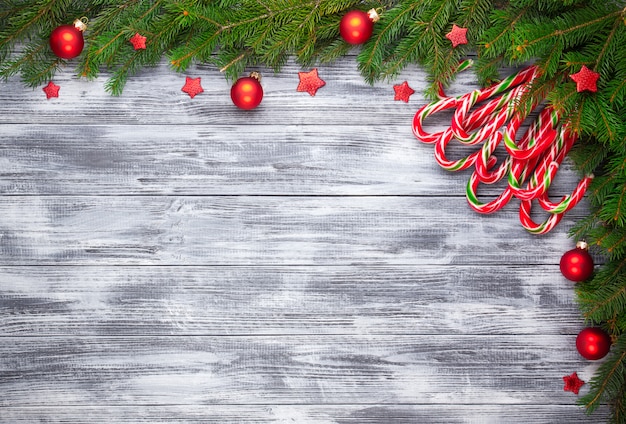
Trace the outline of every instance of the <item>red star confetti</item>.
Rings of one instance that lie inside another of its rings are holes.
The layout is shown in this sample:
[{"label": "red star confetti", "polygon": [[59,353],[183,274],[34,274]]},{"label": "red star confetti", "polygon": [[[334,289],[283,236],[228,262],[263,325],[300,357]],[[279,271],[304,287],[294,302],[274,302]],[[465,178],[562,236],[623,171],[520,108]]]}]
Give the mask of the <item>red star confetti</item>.
[{"label": "red star confetti", "polygon": [[399,101],[397,100],[401,100],[408,104],[409,98],[415,92],[408,84],[405,80],[402,84],[393,86],[395,93],[394,100]]},{"label": "red star confetti", "polygon": [[146,49],[146,42],[147,38],[143,36],[138,33],[137,32],[134,36],[129,39],[130,42],[133,46],[135,50]]},{"label": "red star confetti", "polygon": [[201,85],[201,78],[199,77],[194,79],[186,76],[186,82],[182,89],[182,91],[187,93],[192,99],[198,94],[204,91]]},{"label": "red star confetti", "polygon": [[60,86],[57,85],[50,81],[47,86],[42,89],[45,93],[47,97],[47,99],[49,99],[53,97],[59,97],[59,94]]},{"label": "red star confetti", "polygon": [[574,373],[568,376],[564,376],[563,379],[565,384],[564,387],[564,391],[570,391],[574,393],[574,394],[578,394],[580,389],[585,383],[585,382],[578,378],[576,371]]},{"label": "red star confetti", "polygon": [[449,39],[452,43],[453,49],[459,45],[469,43],[466,36],[468,29],[459,27],[455,24],[453,24],[452,30],[444,36]]},{"label": "red star confetti", "polygon": [[297,91],[302,92],[308,92],[311,96],[315,96],[317,90],[325,85],[325,81],[319,78],[317,67],[309,72],[298,72],[298,74],[300,81],[297,88]]},{"label": "red star confetti", "polygon": [[570,78],[576,82],[577,92],[581,92],[587,90],[593,92],[597,92],[597,87],[596,83],[600,76],[600,74],[590,70],[584,64],[581,69],[578,73],[572,74],[571,73]]}]

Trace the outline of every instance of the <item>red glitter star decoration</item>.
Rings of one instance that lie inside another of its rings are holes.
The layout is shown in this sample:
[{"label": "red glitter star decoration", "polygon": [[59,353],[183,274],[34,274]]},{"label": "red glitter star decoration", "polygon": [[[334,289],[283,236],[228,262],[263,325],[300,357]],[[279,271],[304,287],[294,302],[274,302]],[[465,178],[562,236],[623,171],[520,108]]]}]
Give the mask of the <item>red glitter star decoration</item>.
[{"label": "red glitter star decoration", "polygon": [[186,82],[182,89],[182,91],[187,93],[192,99],[198,94],[204,91],[201,85],[201,77],[195,78],[186,77]]},{"label": "red glitter star decoration", "polygon": [[297,88],[297,91],[302,92],[308,92],[311,96],[315,96],[317,90],[325,85],[325,81],[319,78],[317,68],[316,68],[308,72],[298,72],[298,74],[300,81]]},{"label": "red glitter star decoration", "polygon": [[586,383],[578,377],[576,371],[574,373],[568,376],[563,377],[564,383],[565,381],[564,391],[570,391],[578,395],[580,388]]},{"label": "red glitter star decoration", "polygon": [[47,86],[42,89],[45,93],[47,97],[47,99],[49,99],[53,97],[59,97],[59,94],[60,86],[57,85],[50,81]]},{"label": "red glitter star decoration", "polygon": [[401,100],[408,104],[409,98],[415,92],[408,84],[405,80],[402,84],[393,86],[395,93],[394,100],[399,101],[397,100]]},{"label": "red glitter star decoration", "polygon": [[466,28],[459,27],[455,24],[453,24],[452,30],[444,36],[449,39],[452,43],[453,49],[459,45],[469,43],[466,36],[468,29]]},{"label": "red glitter star decoration", "polygon": [[130,42],[133,46],[135,50],[144,49],[146,49],[146,42],[147,38],[143,36],[138,33],[137,32],[134,36],[129,39]]},{"label": "red glitter star decoration", "polygon": [[572,74],[571,73],[570,78],[576,82],[577,92],[581,92],[587,90],[593,92],[597,92],[597,87],[596,83],[600,76],[600,74],[590,70],[584,64],[581,69],[578,73]]}]

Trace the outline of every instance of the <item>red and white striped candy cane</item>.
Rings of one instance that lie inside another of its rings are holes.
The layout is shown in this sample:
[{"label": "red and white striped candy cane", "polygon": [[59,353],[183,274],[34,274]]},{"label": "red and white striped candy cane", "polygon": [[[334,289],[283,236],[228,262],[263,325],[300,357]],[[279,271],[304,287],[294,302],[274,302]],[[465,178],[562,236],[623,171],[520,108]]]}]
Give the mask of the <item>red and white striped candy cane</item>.
[{"label": "red and white striped candy cane", "polygon": [[[533,233],[542,234],[547,232],[556,226],[566,212],[570,210],[583,199],[585,192],[593,177],[592,175],[586,176],[580,181],[571,195],[564,196],[559,203],[553,203],[549,200],[547,190],[558,168],[575,142],[576,137],[561,127],[557,142],[545,159],[548,169],[549,176],[538,177],[537,170],[529,185],[543,186],[544,189],[537,198],[539,204],[545,211],[551,214],[543,223],[537,223],[531,218],[530,214],[532,206],[532,199],[522,201],[520,208],[520,219],[524,227]],[[538,167],[539,170],[546,168],[546,164]]]},{"label": "red and white striped candy cane", "polygon": [[[474,63],[472,59],[467,59],[460,61],[458,66],[452,71],[452,74],[455,74],[465,70],[471,67]],[[440,99],[444,99],[449,98],[445,93],[443,85],[440,81],[438,84],[437,97]]]},{"label": "red and white striped candy cane", "polygon": [[493,184],[503,179],[509,171],[512,161],[510,156],[503,160],[497,168],[492,169],[498,161],[493,154],[500,143],[502,139],[502,132],[496,132],[482,145],[481,154],[477,157],[474,165],[476,174],[482,183],[487,184]]},{"label": "red and white striped candy cane", "polygon": [[520,160],[526,160],[539,155],[555,141],[557,134],[555,128],[558,123],[558,114],[552,107],[546,107],[541,111],[536,119],[524,135],[529,138],[525,144],[528,147],[522,148],[515,143],[515,135],[526,117],[519,113],[514,116],[504,132],[504,144],[507,151],[513,158]]},{"label": "red and white striped candy cane", "polygon": [[515,197],[523,201],[530,200],[530,201],[538,199],[546,193],[549,188],[551,182],[558,170],[558,164],[555,162],[551,162],[545,167],[536,167],[526,188],[522,189],[517,189],[509,186],[512,190]]},{"label": "red and white striped candy cane", "polygon": [[[553,107],[546,106],[517,142],[517,134],[527,115],[517,110],[516,106],[528,89],[528,84],[537,76],[538,68],[533,66],[525,69],[486,89],[473,91],[458,97],[447,97],[441,85],[438,92],[439,100],[420,108],[413,119],[413,134],[423,142],[435,144],[435,160],[444,168],[453,172],[474,167],[466,188],[466,197],[471,208],[480,213],[492,213],[502,208],[514,197],[520,199],[519,215],[522,226],[532,233],[539,234],[547,233],[559,223],[564,213],[570,210],[582,199],[592,177],[588,175],[580,181],[573,192],[556,203],[549,199],[548,190],[563,160],[577,138],[562,127],[559,115]],[[431,133],[425,132],[423,124],[426,117],[445,109],[454,109],[451,126],[442,131]],[[493,184],[506,177],[508,184],[503,192],[494,199],[485,203],[479,200],[477,191],[480,184]],[[461,159],[451,160],[446,157],[446,149],[453,139],[465,145],[481,145],[480,149]],[[549,216],[543,222],[537,223],[530,215],[535,200]],[[508,156],[498,164],[495,152],[502,140]],[[468,67],[472,62],[464,62],[463,67]],[[537,108],[536,104],[531,106],[531,111]]]},{"label": "red and white striped candy cane", "polygon": [[527,188],[525,191],[521,191],[517,197],[523,200],[532,200],[537,199],[547,193],[549,187],[558,170],[560,164],[565,157],[570,148],[566,145],[562,130],[559,128],[554,131],[557,135],[549,148],[542,152],[541,156],[537,158],[537,163],[534,167],[534,170]]},{"label": "red and white striped candy cane", "polygon": [[[563,197],[558,203],[551,202],[548,197],[547,192],[542,196],[538,198],[538,202],[543,209],[553,214],[564,213],[570,210],[582,200],[589,185],[593,179],[593,175],[588,175],[581,179],[571,194]],[[561,164],[578,137],[566,129],[562,129],[562,133],[561,137],[564,142],[562,148],[555,159],[556,164]]]},{"label": "red and white striped candy cane", "polygon": [[474,165],[476,159],[479,155],[481,151],[476,151],[468,156],[457,160],[449,160],[446,156],[445,151],[448,144],[453,138],[452,130],[448,128],[436,143],[434,150],[434,156],[437,163],[443,168],[450,171],[458,171],[466,169]]},{"label": "red and white striped candy cane", "polygon": [[540,223],[537,223],[531,218],[532,200],[524,200],[526,201],[521,201],[519,213],[520,221],[523,227],[533,234],[544,234],[552,230],[561,220],[564,214],[550,214],[546,220]]},{"label": "red and white striped candy cane", "polygon": [[[521,200],[533,200],[541,196],[548,188],[558,168],[558,164],[554,164],[555,161],[562,144],[559,140],[555,143],[557,132],[549,133],[546,131],[536,131],[537,125],[545,126],[550,125],[549,121],[540,121],[538,117],[521,140],[519,152],[529,152],[533,149],[528,147],[530,145],[541,146],[541,150],[536,149],[533,155],[520,155],[521,157],[513,159],[515,172],[509,173],[509,185],[513,191],[515,196]],[[536,140],[535,135],[539,133],[550,140],[551,144],[547,145],[543,140]],[[522,168],[534,170],[532,174],[524,174],[523,178],[519,178],[523,175],[518,171]],[[530,180],[525,188],[523,185],[526,177],[530,177]]]},{"label": "red and white striped candy cane", "polygon": [[[480,156],[489,150],[493,151],[502,138],[496,135],[498,130],[510,117],[513,112],[512,108],[503,108],[502,104],[508,104],[500,98],[492,101],[473,112],[468,116],[463,116],[462,122],[456,111],[451,128],[453,135],[447,134],[436,142],[435,157],[438,163],[445,169],[453,171],[463,170],[475,165]],[[466,144],[477,144],[487,139],[489,146],[466,157],[455,161],[448,160],[445,151],[448,144],[453,138]],[[464,107],[468,111],[474,101],[474,92],[457,100],[457,112]],[[485,171],[493,165],[488,166],[484,163],[485,167],[479,166],[478,176],[485,176],[487,180],[493,180],[496,176]],[[509,99],[515,98],[516,93],[509,94],[504,98]],[[497,175],[505,170],[501,168],[496,171]],[[463,140],[459,138],[459,131],[462,137],[467,137]],[[478,132],[469,133],[479,128]]]},{"label": "red and white striped candy cane", "polygon": [[503,164],[507,164],[508,174],[509,182],[503,193],[494,200],[487,203],[483,203],[478,199],[477,192],[478,187],[481,182],[486,182],[481,180],[476,170],[471,176],[466,189],[466,197],[471,208],[480,213],[492,213],[504,207],[515,195],[515,191],[510,182],[512,178],[521,185],[529,176],[534,163],[513,160],[509,155]]},{"label": "red and white striped candy cane", "polygon": [[416,138],[425,143],[431,144],[437,142],[438,140],[446,131],[442,131],[433,133],[426,132],[423,127],[423,122],[425,118],[435,113],[448,109],[455,108],[457,103],[457,99],[450,97],[448,98],[444,98],[438,101],[426,105],[419,109],[415,115],[413,121],[413,132]]},{"label": "red and white striped candy cane", "polygon": [[[437,134],[439,138],[435,141],[435,158],[438,164],[446,170],[455,171],[463,170],[475,165],[476,161],[481,156],[481,151],[477,151],[466,157],[456,160],[451,160],[447,158],[446,153],[447,144],[455,138],[451,127]],[[470,132],[490,122],[495,116],[482,113],[478,113],[469,115],[466,126]],[[490,143],[499,143],[501,136],[497,139]],[[492,162],[487,168],[493,167],[494,163]],[[496,149],[492,146],[488,146],[487,149],[491,148]]]},{"label": "red and white striped candy cane", "polygon": [[471,208],[477,212],[484,214],[489,214],[497,211],[501,209],[510,201],[513,196],[513,194],[509,187],[505,188],[501,194],[494,199],[486,203],[481,202],[478,198],[477,193],[477,189],[480,182],[481,182],[476,172],[473,172],[466,187],[466,198]]},{"label": "red and white striped candy cane", "polygon": [[563,197],[559,203],[552,203],[549,199],[546,193],[537,199],[541,207],[548,212],[554,214],[563,214],[574,207],[583,199],[587,189],[594,177],[593,175],[588,175],[581,179],[572,193],[572,194]]},{"label": "red and white striped candy cane", "polygon": [[452,121],[452,127],[456,136],[459,141],[473,144],[490,136],[493,132],[493,128],[487,128],[483,132],[476,134],[469,134],[464,127],[467,121],[466,117],[472,107],[498,94],[505,93],[501,96],[491,101],[482,107],[473,115],[475,120],[480,116],[486,114],[503,121],[501,121],[499,127],[497,122],[492,122],[490,126],[497,130],[514,113],[515,109],[514,105],[527,90],[526,84],[536,77],[537,70],[537,66],[531,66],[521,71],[506,78],[502,81],[487,88],[470,92],[460,98],[459,102]]},{"label": "red and white striped candy cane", "polygon": [[[501,128],[514,112],[513,102],[522,92],[522,87],[516,87],[512,91],[493,101],[481,109],[474,115],[474,119],[468,119],[467,115],[469,111],[477,102],[481,101],[485,98],[480,91],[476,90],[461,98],[458,103],[452,121],[451,128],[456,139],[462,143],[471,145],[479,143],[485,140]],[[486,116],[493,116],[490,120],[476,132],[471,133],[465,127],[468,123],[472,125],[473,121],[484,118]]]}]

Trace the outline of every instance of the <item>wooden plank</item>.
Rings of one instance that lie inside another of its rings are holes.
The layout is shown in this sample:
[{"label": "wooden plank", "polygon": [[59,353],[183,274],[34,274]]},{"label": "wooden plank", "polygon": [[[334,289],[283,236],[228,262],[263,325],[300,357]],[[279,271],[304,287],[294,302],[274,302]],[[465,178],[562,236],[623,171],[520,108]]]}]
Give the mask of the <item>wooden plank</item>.
[{"label": "wooden plank", "polygon": [[[500,424],[504,423],[547,424],[561,423],[578,424],[593,422],[579,407],[572,405],[471,405],[461,404],[433,405],[273,405],[250,405],[201,405],[169,406],[140,405],[128,407],[116,405],[115,407],[100,406],[67,408],[54,406],[21,408],[9,407],[0,410],[0,415],[15,424],[31,424],[37,422],[45,422],[50,424],[85,423],[179,423],[254,424],[277,423],[320,424],[371,424],[375,423],[396,424],[416,423],[423,424],[437,423],[456,424]],[[606,422],[606,411],[600,408],[593,416],[594,422]]]},{"label": "wooden plank", "polygon": [[[0,124],[82,124],[86,122],[107,122],[111,125],[126,124],[180,124],[232,125],[243,126],[273,124],[277,126],[321,124],[326,125],[357,125],[410,123],[415,111],[427,102],[422,94],[427,83],[427,73],[416,67],[407,68],[397,79],[396,84],[406,80],[416,91],[409,104],[394,100],[394,91],[391,83],[381,83],[371,86],[364,82],[357,69],[354,58],[348,57],[331,64],[318,67],[320,76],[327,84],[312,98],[308,93],[295,91],[299,82],[298,73],[302,68],[290,60],[279,74],[262,69],[264,97],[260,107],[252,111],[241,111],[234,106],[230,97],[230,84],[216,68],[200,65],[191,67],[186,74],[173,72],[165,60],[157,67],[145,70],[130,79],[121,97],[114,97],[104,91],[106,75],[94,81],[78,80],[70,69],[60,70],[53,81],[61,87],[58,98],[47,100],[40,87],[33,89],[23,86],[16,77],[12,79],[0,89]],[[473,71],[460,73],[450,95],[468,92],[478,87]],[[186,76],[201,77],[204,92],[192,99],[182,91]]]},{"label": "wooden plank", "polygon": [[3,337],[3,354],[0,358],[0,378],[3,388],[0,406],[109,405],[195,405],[218,404],[254,405],[385,404],[539,404],[543,405],[573,403],[572,394],[563,390],[562,376],[587,366],[574,348],[575,335],[474,336],[442,335],[364,335],[305,336],[293,335],[287,337],[261,336],[92,337]]},{"label": "wooden plank", "polygon": [[222,335],[245,334],[253,335],[334,334],[432,334],[489,335],[576,334],[582,326],[571,285],[561,276],[557,264],[539,266],[531,273],[525,267],[495,266],[454,266],[262,267],[111,267],[37,266],[0,268],[0,281],[10,283],[0,289],[0,335],[29,336],[80,335]]},{"label": "wooden plank", "polygon": [[[557,232],[540,237],[529,234],[519,224],[517,210],[512,207],[493,216],[477,216],[470,211],[464,199],[417,197],[296,197],[230,196],[208,197],[150,197],[144,196],[104,197],[13,196],[0,198],[0,246],[3,265],[85,264],[206,265],[300,264],[304,265],[391,264],[403,265],[446,264],[554,264],[568,242],[564,233]],[[574,210],[561,224],[565,231],[580,214]]]},{"label": "wooden plank", "polygon": [[[0,193],[19,194],[125,195],[129,194],[228,195],[290,194],[307,195],[384,195],[463,196],[471,172],[451,173],[441,169],[435,162],[432,145],[425,145],[415,138],[409,122],[404,125],[385,126],[321,125],[293,126],[255,125],[252,132],[249,126],[201,125],[183,125],[174,127],[158,125],[131,126],[127,125],[0,125]],[[563,166],[551,187],[554,199],[574,189],[577,174],[568,160]],[[480,193],[487,199],[494,198],[504,189],[502,184],[480,186]],[[451,158],[460,158],[462,153],[451,148]]]}]

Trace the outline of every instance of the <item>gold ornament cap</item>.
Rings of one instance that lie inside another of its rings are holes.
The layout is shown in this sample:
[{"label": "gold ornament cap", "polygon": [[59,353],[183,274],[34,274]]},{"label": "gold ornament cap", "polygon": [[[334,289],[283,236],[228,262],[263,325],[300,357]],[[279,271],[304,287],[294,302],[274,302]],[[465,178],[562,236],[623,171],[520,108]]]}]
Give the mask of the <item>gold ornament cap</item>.
[{"label": "gold ornament cap", "polygon": [[76,19],[73,23],[74,27],[80,31],[83,32],[87,29],[87,25],[88,19],[89,18],[83,17],[79,19]]},{"label": "gold ornament cap", "polygon": [[377,9],[372,8],[367,12],[368,16],[373,23],[375,23],[380,20],[380,15]]},{"label": "gold ornament cap", "polygon": [[588,250],[589,246],[587,242],[583,240],[581,240],[576,243],[576,248],[584,250]]},{"label": "gold ornament cap", "polygon": [[260,73],[256,71],[254,71],[249,74],[249,77],[256,79],[259,83],[261,82],[261,78],[262,78]]}]

